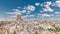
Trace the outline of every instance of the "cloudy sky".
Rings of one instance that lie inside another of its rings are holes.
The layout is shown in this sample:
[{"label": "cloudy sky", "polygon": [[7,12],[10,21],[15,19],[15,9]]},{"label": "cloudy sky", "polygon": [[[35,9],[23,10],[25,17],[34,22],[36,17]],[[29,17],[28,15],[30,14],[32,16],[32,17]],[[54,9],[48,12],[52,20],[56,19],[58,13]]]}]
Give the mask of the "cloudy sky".
[{"label": "cloudy sky", "polygon": [[41,19],[48,20],[60,20],[60,0],[0,0],[0,20],[15,20],[16,16],[16,14],[19,14],[22,18],[32,20],[43,20]]}]

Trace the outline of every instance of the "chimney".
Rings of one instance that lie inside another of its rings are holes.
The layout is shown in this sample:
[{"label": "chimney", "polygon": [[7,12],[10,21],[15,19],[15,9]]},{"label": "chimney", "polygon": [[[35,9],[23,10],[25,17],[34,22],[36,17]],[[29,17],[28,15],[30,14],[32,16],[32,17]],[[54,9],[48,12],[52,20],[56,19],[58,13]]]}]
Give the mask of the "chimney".
[{"label": "chimney", "polygon": [[23,21],[20,15],[17,15],[16,17],[16,21],[17,23],[21,23]]}]

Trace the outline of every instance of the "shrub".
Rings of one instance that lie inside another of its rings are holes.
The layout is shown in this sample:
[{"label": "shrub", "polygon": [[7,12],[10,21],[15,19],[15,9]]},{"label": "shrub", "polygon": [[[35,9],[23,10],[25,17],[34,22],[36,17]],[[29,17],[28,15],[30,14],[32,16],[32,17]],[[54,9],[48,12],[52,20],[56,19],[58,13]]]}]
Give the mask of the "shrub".
[{"label": "shrub", "polygon": [[47,29],[50,31],[54,31],[55,33],[56,30],[52,28]]}]

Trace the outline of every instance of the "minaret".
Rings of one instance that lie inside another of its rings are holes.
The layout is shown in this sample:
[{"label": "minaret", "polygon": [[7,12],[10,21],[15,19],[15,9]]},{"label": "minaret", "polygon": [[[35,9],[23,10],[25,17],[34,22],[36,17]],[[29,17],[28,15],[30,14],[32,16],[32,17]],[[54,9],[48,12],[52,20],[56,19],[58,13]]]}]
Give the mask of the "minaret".
[{"label": "minaret", "polygon": [[19,16],[19,11],[16,11],[16,21],[17,23],[21,23],[23,21],[20,15]]}]

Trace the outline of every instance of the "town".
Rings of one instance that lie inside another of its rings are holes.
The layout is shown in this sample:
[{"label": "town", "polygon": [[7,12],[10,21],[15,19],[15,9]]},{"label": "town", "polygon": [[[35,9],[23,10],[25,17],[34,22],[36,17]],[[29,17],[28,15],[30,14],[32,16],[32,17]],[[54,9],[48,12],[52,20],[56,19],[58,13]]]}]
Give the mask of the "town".
[{"label": "town", "polygon": [[60,0],[0,0],[0,34],[60,34]]},{"label": "town", "polygon": [[59,21],[55,20],[57,21],[44,20],[36,21],[38,20],[30,21],[25,21],[24,18],[23,20],[21,16],[17,15],[16,18],[16,20],[14,21],[0,21],[0,34],[60,34],[60,21]]}]

